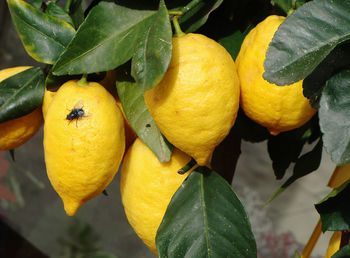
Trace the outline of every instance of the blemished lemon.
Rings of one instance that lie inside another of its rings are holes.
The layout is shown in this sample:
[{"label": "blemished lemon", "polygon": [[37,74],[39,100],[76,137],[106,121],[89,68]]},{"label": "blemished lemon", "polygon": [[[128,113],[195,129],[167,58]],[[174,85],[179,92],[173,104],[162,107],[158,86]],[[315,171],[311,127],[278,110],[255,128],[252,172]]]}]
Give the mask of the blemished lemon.
[{"label": "blemished lemon", "polygon": [[332,236],[329,242],[329,247],[328,245],[327,251],[325,257],[326,258],[330,258],[340,249],[340,245],[342,233],[341,231],[335,231]]},{"label": "blemished lemon", "polygon": [[85,85],[75,81],[69,81],[60,87],[52,101],[46,115],[44,129],[44,151],[48,177],[53,187],[62,199],[66,213],[71,216],[86,202],[101,193],[111,181],[119,168],[124,152],[125,146],[124,123],[122,114],[118,107],[114,98],[104,87],[97,83],[91,82]]},{"label": "blemished lemon", "polygon": [[308,99],[303,96],[302,81],[286,86],[279,86],[270,83],[263,78],[264,68],[263,64],[265,59],[268,46],[279,26],[285,19],[285,17],[273,15],[268,17],[248,33],[242,45],[236,61],[241,88],[241,106],[247,116],[254,121],[267,128],[272,135],[276,135],[282,132],[291,130],[299,127],[304,124],[315,114],[316,110],[311,107]]},{"label": "blemished lemon", "polygon": [[171,61],[164,77],[158,85],[146,92],[144,96],[148,108],[159,129],[172,144],[195,159],[199,165],[206,165],[214,149],[228,134],[235,121],[239,105],[239,82],[235,64],[230,55],[221,45],[203,35],[190,33],[182,36],[173,37],[173,49]]},{"label": "blemished lemon", "polygon": [[[35,134],[40,128],[43,122],[41,106],[30,113],[24,116],[15,119],[0,123],[0,150],[9,150],[14,149],[22,145],[35,135]],[[0,82],[14,75],[30,68],[32,68],[28,66],[20,66],[18,67],[8,68],[0,71]]]},{"label": "blemished lemon", "polygon": [[174,194],[188,175],[190,171],[183,175],[178,174],[177,171],[186,165],[191,159],[189,156],[175,148],[169,162],[161,163],[154,154],[138,137],[129,149],[125,157],[122,165],[120,186],[122,201],[128,221],[138,235],[151,251],[157,254],[155,239],[158,228],[161,222],[171,199]]}]

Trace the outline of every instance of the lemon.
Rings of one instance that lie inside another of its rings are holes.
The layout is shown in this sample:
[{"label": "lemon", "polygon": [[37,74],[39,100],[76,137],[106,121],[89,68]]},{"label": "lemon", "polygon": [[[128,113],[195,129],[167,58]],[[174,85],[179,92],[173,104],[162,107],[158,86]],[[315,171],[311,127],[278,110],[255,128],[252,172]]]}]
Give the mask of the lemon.
[{"label": "lemon", "polygon": [[194,158],[200,166],[207,164],[214,149],[225,137],[229,132],[235,121],[239,104],[239,82],[235,64],[230,55],[221,45],[203,35],[190,33],[182,36],[173,37],[173,49],[171,61],[164,77],[158,85],[145,93],[144,97],[149,110],[160,130],[172,144]]},{"label": "lemon", "polygon": [[136,133],[134,131],[129,123],[127,119],[124,111],[120,100],[118,96],[116,96],[116,100],[117,104],[121,111],[123,115],[124,120],[125,132],[125,150],[127,151],[129,147],[130,147],[137,137]]},{"label": "lemon", "polygon": [[117,171],[124,153],[125,144],[124,125],[123,117],[112,95],[100,84],[91,82],[86,85],[81,84],[76,81],[69,81],[60,87],[52,101],[46,115],[44,129],[44,151],[48,177],[53,187],[62,199],[66,213],[71,216],[86,202],[103,191],[112,180]]},{"label": "lemon", "polygon": [[279,86],[270,83],[263,79],[264,68],[263,65],[265,59],[268,46],[279,26],[285,19],[284,17],[273,15],[268,17],[249,32],[242,45],[236,61],[241,87],[241,106],[247,116],[261,125],[266,127],[272,135],[276,135],[282,132],[291,130],[299,127],[306,123],[317,111],[310,106],[308,99],[303,96],[302,81],[286,86]]},{"label": "lemon", "polygon": [[158,228],[166,211],[168,205],[172,197],[176,191],[190,172],[183,175],[178,174],[177,171],[186,165],[192,158],[175,148],[170,161],[162,164],[149,148],[138,138],[129,149],[122,164],[120,188],[121,192],[122,200],[127,218],[129,222],[137,234],[150,249],[153,253],[157,254],[155,239]]},{"label": "lemon", "polygon": [[[30,139],[40,128],[43,122],[41,108],[38,108],[26,115],[15,119],[0,123],[0,150],[9,150],[14,149],[22,145]],[[30,68],[32,68],[28,66],[19,66],[21,67],[16,67],[4,69],[0,71],[0,82],[14,75]]]},{"label": "lemon", "polygon": [[55,91],[51,91],[49,90],[45,87],[44,95],[43,99],[42,108],[42,112],[44,119],[45,119],[47,112],[48,109],[50,104],[56,93]]},{"label": "lemon", "polygon": [[339,250],[340,246],[341,239],[342,233],[341,231],[335,231],[332,236],[329,242],[329,247],[328,245],[327,251],[325,257],[326,258],[330,258]]}]

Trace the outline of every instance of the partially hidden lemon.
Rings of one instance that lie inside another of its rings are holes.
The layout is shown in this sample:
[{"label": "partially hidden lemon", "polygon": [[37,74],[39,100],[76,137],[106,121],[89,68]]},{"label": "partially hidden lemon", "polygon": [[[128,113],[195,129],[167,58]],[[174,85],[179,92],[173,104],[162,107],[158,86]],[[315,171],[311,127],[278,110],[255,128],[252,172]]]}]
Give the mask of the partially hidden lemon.
[{"label": "partially hidden lemon", "polygon": [[[1,123],[0,124],[0,150],[9,150],[14,149],[22,145],[35,135],[34,134],[40,129],[43,122],[41,108],[39,107],[30,113],[21,117]],[[28,66],[19,66],[21,67],[16,67],[4,69],[0,71],[0,82],[14,75],[30,68],[32,68]]]},{"label": "partially hidden lemon", "polygon": [[326,258],[331,258],[340,248],[341,239],[342,233],[341,231],[335,231],[332,236],[329,242],[329,247],[328,245],[327,251],[325,257]]},{"label": "partially hidden lemon", "polygon": [[272,135],[276,135],[282,132],[291,130],[299,127],[306,123],[317,111],[310,106],[308,99],[303,96],[302,81],[286,86],[279,86],[270,83],[263,79],[264,68],[263,64],[265,59],[268,46],[279,26],[285,19],[285,17],[273,15],[268,17],[248,33],[242,45],[236,61],[241,88],[241,106],[247,116],[256,122],[266,127]]},{"label": "partially hidden lemon", "polygon": [[48,109],[50,104],[51,104],[52,100],[54,97],[56,93],[56,91],[52,91],[48,90],[45,86],[44,96],[43,99],[42,108],[42,112],[44,119],[45,119],[47,112]]},{"label": "partially hidden lemon", "polygon": [[200,166],[207,164],[214,149],[228,134],[235,121],[239,104],[239,82],[235,64],[230,55],[221,45],[203,35],[190,33],[182,36],[173,37],[173,49],[171,61],[164,77],[158,85],[144,93],[145,101],[152,116],[161,131],[172,144],[194,158]]},{"label": "partially hidden lemon", "polygon": [[120,100],[117,95],[116,100],[117,104],[121,111],[123,115],[124,120],[125,132],[125,150],[127,151],[129,147],[130,147],[137,137],[136,133],[135,132],[132,128],[127,119],[124,111]]},{"label": "partially hidden lemon", "polygon": [[44,129],[44,144],[45,160],[48,176],[53,187],[62,199],[66,213],[71,216],[86,202],[103,191],[112,180],[117,171],[123,156],[125,147],[124,120],[113,96],[101,85],[93,82],[83,85],[76,81],[69,81],[60,87],[52,101],[46,115]]},{"label": "partially hidden lemon", "polygon": [[191,159],[189,156],[177,149],[174,149],[170,162],[161,163],[149,148],[138,138],[129,149],[124,159],[122,166],[120,187],[122,200],[127,218],[129,222],[137,234],[153,253],[157,254],[155,239],[158,228],[166,211],[168,205],[172,197],[176,191],[190,172],[183,175],[178,174],[177,171],[186,165]]}]

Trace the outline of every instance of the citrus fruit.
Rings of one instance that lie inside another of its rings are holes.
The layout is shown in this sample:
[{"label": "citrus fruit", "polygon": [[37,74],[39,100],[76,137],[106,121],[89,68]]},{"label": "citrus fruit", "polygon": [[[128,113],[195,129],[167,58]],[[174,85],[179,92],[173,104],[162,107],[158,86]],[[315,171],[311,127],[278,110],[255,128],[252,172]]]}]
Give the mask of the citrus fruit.
[{"label": "citrus fruit", "polygon": [[183,175],[178,174],[177,171],[186,165],[191,159],[189,156],[175,148],[169,162],[164,163],[160,163],[155,155],[138,137],[129,149],[125,157],[122,165],[120,187],[122,200],[127,218],[129,222],[137,234],[150,249],[153,253],[157,254],[155,241],[156,233],[166,211],[168,205],[172,197],[178,188],[190,172]]},{"label": "citrus fruit", "polygon": [[341,231],[335,231],[332,236],[329,242],[329,247],[328,245],[327,251],[325,257],[326,258],[330,258],[339,250],[340,246],[341,239],[342,233]]},{"label": "citrus fruit", "polygon": [[[30,139],[40,128],[43,122],[41,108],[39,107],[30,113],[21,117],[1,123],[0,124],[0,150],[9,150],[14,149],[22,145]],[[0,82],[10,77],[27,69],[32,68],[27,66],[22,66],[20,67],[16,67],[4,69],[0,71]]]},{"label": "citrus fruit", "polygon": [[56,91],[52,91],[48,90],[45,86],[44,96],[43,99],[42,108],[42,112],[44,119],[45,119],[47,111],[51,102],[54,97],[56,93]]},{"label": "citrus fruit", "polygon": [[190,33],[182,36],[173,37],[173,49],[171,61],[167,71],[160,83],[145,93],[144,97],[149,110],[160,130],[173,145],[194,158],[199,165],[206,165],[214,149],[225,137],[229,132],[235,121],[239,104],[239,82],[235,64],[230,55],[221,45],[203,35]]},{"label": "citrus fruit", "polygon": [[71,216],[87,201],[102,192],[112,180],[117,171],[124,153],[125,144],[124,125],[123,117],[112,95],[100,84],[92,82],[84,84],[76,81],[69,81],[60,87],[52,101],[46,115],[44,129],[44,146],[45,160],[48,176],[53,187],[62,199],[66,213]]},{"label": "citrus fruit", "polygon": [[247,116],[254,121],[261,125],[266,127],[272,135],[276,135],[282,132],[291,130],[300,127],[310,119],[315,114],[316,110],[311,107],[308,100],[303,95],[302,81],[286,86],[279,86],[270,83],[263,79],[264,68],[263,64],[268,46],[279,26],[285,19],[284,17],[273,15],[268,17],[249,32],[244,40],[237,58],[236,62],[241,88],[241,106]]}]

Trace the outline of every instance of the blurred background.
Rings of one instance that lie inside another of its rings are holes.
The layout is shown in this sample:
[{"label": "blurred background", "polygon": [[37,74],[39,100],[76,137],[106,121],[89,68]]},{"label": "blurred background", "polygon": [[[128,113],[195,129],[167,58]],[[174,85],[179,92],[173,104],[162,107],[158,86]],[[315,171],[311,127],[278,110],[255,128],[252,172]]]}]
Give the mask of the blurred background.
[{"label": "blurred background", "polygon": [[[43,137],[42,130],[26,144],[15,151],[15,163],[8,152],[0,152],[0,253],[13,248],[10,257],[125,257],[145,258],[154,256],[135,234],[126,219],[121,202],[119,188],[119,174],[107,188],[108,196],[101,195],[85,204],[74,217],[69,217],[65,214],[62,202],[51,186],[46,175],[42,142]],[[293,257],[294,250],[302,250],[319,218],[313,205],[319,201],[331,190],[326,185],[334,167],[327,153],[323,154],[322,164],[317,171],[297,181],[267,206],[262,206],[283,183],[275,179],[267,149],[266,141],[259,143],[251,143],[242,141],[241,152],[233,182],[233,187],[248,212],[257,242],[260,257],[273,258]],[[0,69],[23,65],[39,65],[27,55],[14,29],[5,1],[0,1]],[[330,235],[326,234],[321,236],[312,257],[324,257]],[[293,172],[289,169],[285,178]]]}]

